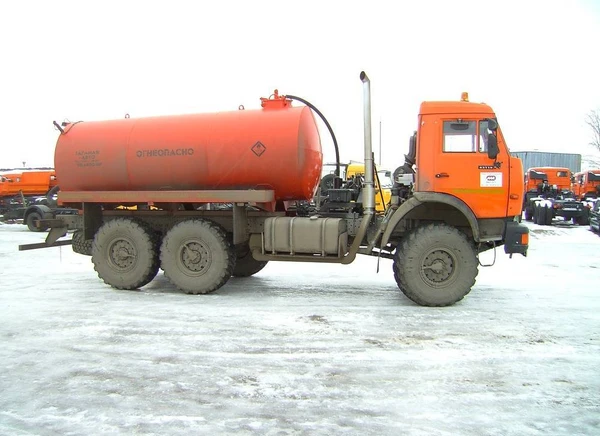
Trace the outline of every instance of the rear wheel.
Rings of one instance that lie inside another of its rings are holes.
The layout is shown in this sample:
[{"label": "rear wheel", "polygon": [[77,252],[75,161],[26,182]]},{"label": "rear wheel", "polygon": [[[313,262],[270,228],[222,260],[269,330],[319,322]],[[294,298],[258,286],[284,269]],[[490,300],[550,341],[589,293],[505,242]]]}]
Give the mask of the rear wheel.
[{"label": "rear wheel", "polygon": [[84,255],[91,256],[92,254],[93,239],[85,240],[83,234],[83,230],[76,230],[72,236],[72,248],[74,252],[80,254]]},{"label": "rear wheel", "polygon": [[404,294],[415,303],[426,306],[448,306],[464,298],[470,291],[475,282],[478,271],[478,263],[474,246],[465,235],[455,228],[444,224],[429,224],[414,231],[405,238],[397,249],[394,258],[393,268],[395,280]]},{"label": "rear wheel", "polygon": [[248,247],[243,253],[238,253],[235,266],[232,275],[235,277],[248,277],[253,275],[257,273],[263,269],[267,265],[268,261],[259,261],[254,259]]},{"label": "rear wheel", "polygon": [[528,221],[532,221],[533,217],[532,209],[530,206],[526,206],[528,207],[525,207],[524,216],[525,214],[525,220]]},{"label": "rear wheel", "polygon": [[544,209],[545,213],[545,225],[550,225],[552,224],[553,214],[553,208],[550,206],[549,206]]},{"label": "rear wheel", "polygon": [[545,205],[543,206],[539,206],[538,209],[538,222],[536,222],[540,225],[549,225],[551,221],[552,212],[551,209]]},{"label": "rear wheel", "polygon": [[163,240],[160,257],[161,267],[171,282],[180,289],[190,294],[202,294],[214,291],[224,285],[230,278],[234,270],[236,258],[226,233],[220,226],[209,221],[198,219],[193,219],[179,223],[169,230]]},{"label": "rear wheel", "polygon": [[41,232],[47,230],[47,227],[36,227],[35,222],[42,219],[41,215],[37,212],[32,212],[27,216],[26,220],[26,224],[29,230],[33,232]]},{"label": "rear wheel", "polygon": [[159,265],[156,236],[144,223],[128,218],[118,218],[104,223],[96,233],[92,247],[92,261],[99,277],[106,283],[117,289],[137,289],[149,283],[157,274]]},{"label": "rear wheel", "polygon": [[576,220],[578,225],[588,225],[589,223],[589,210],[585,209],[584,210],[582,216],[578,217],[577,218]]}]

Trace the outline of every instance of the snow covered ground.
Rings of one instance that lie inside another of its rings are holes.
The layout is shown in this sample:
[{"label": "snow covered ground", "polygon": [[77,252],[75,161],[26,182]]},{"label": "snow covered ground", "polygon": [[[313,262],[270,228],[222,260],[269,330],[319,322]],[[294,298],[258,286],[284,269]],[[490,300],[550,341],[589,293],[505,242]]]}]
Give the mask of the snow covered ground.
[{"label": "snow covered ground", "polygon": [[[23,225],[0,225],[0,435],[174,434],[247,435],[338,434],[361,435],[600,435],[600,238],[585,227],[556,224],[550,228],[531,225],[530,257],[509,259],[500,249],[495,267],[482,268],[472,293],[456,306],[435,309],[416,306],[400,293],[392,277],[390,260],[382,260],[380,273],[376,275],[376,259],[361,257],[351,266],[273,263],[253,278],[232,280],[214,295],[192,296],[178,293],[161,274],[141,291],[114,291],[99,281],[88,258],[74,254],[69,246],[24,252],[17,251],[18,244],[38,242],[46,235],[29,233]],[[482,262],[493,260],[488,252]]]}]

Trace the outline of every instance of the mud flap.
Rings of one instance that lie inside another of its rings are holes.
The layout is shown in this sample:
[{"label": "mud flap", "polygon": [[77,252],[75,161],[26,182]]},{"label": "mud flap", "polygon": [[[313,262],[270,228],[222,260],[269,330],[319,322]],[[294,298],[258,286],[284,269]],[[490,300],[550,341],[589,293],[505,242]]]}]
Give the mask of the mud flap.
[{"label": "mud flap", "polygon": [[526,226],[516,222],[517,221],[511,221],[506,224],[504,249],[505,253],[510,255],[511,258],[513,254],[521,254],[525,257],[527,255],[529,235],[529,230]]}]

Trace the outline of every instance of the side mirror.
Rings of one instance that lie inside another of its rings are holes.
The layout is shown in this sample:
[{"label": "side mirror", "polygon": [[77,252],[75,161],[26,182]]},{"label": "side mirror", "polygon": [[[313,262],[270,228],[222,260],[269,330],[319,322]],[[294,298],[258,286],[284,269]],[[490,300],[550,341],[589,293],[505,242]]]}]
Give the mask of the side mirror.
[{"label": "side mirror", "polygon": [[498,124],[496,119],[494,118],[489,118],[485,120],[488,122],[488,129],[492,131],[496,131],[498,127]]},{"label": "side mirror", "polygon": [[488,157],[491,159],[496,159],[497,155],[499,154],[499,150],[497,142],[497,139],[495,135],[490,133],[489,135],[488,133]]}]

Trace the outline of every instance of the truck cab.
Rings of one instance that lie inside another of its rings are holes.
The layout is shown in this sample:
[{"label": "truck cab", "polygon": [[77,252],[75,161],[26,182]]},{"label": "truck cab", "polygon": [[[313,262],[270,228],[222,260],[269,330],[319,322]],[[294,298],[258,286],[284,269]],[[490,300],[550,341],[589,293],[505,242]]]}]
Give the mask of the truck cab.
[{"label": "truck cab", "polygon": [[571,188],[576,198],[580,200],[591,199],[597,199],[600,194],[600,169],[591,169],[591,170],[579,172],[574,174],[572,179]]},{"label": "truck cab", "polygon": [[487,104],[469,102],[467,93],[463,93],[461,100],[452,102],[426,101],[421,104],[418,119],[418,130],[412,135],[405,165],[395,171],[396,177],[408,173],[414,173],[413,201],[409,199],[406,213],[402,219],[448,222],[474,238],[477,243],[490,243],[494,245],[504,243],[507,224],[521,215],[523,190],[522,165],[520,159],[511,156],[494,112]]},{"label": "truck cab", "polygon": [[589,208],[577,199],[571,188],[573,178],[570,169],[566,167],[533,167],[528,169],[524,176],[525,184],[525,191],[523,208],[525,212],[525,219],[541,225],[550,225],[554,217],[561,217],[567,220],[572,220],[576,223],[583,225],[588,223],[589,215]]}]

